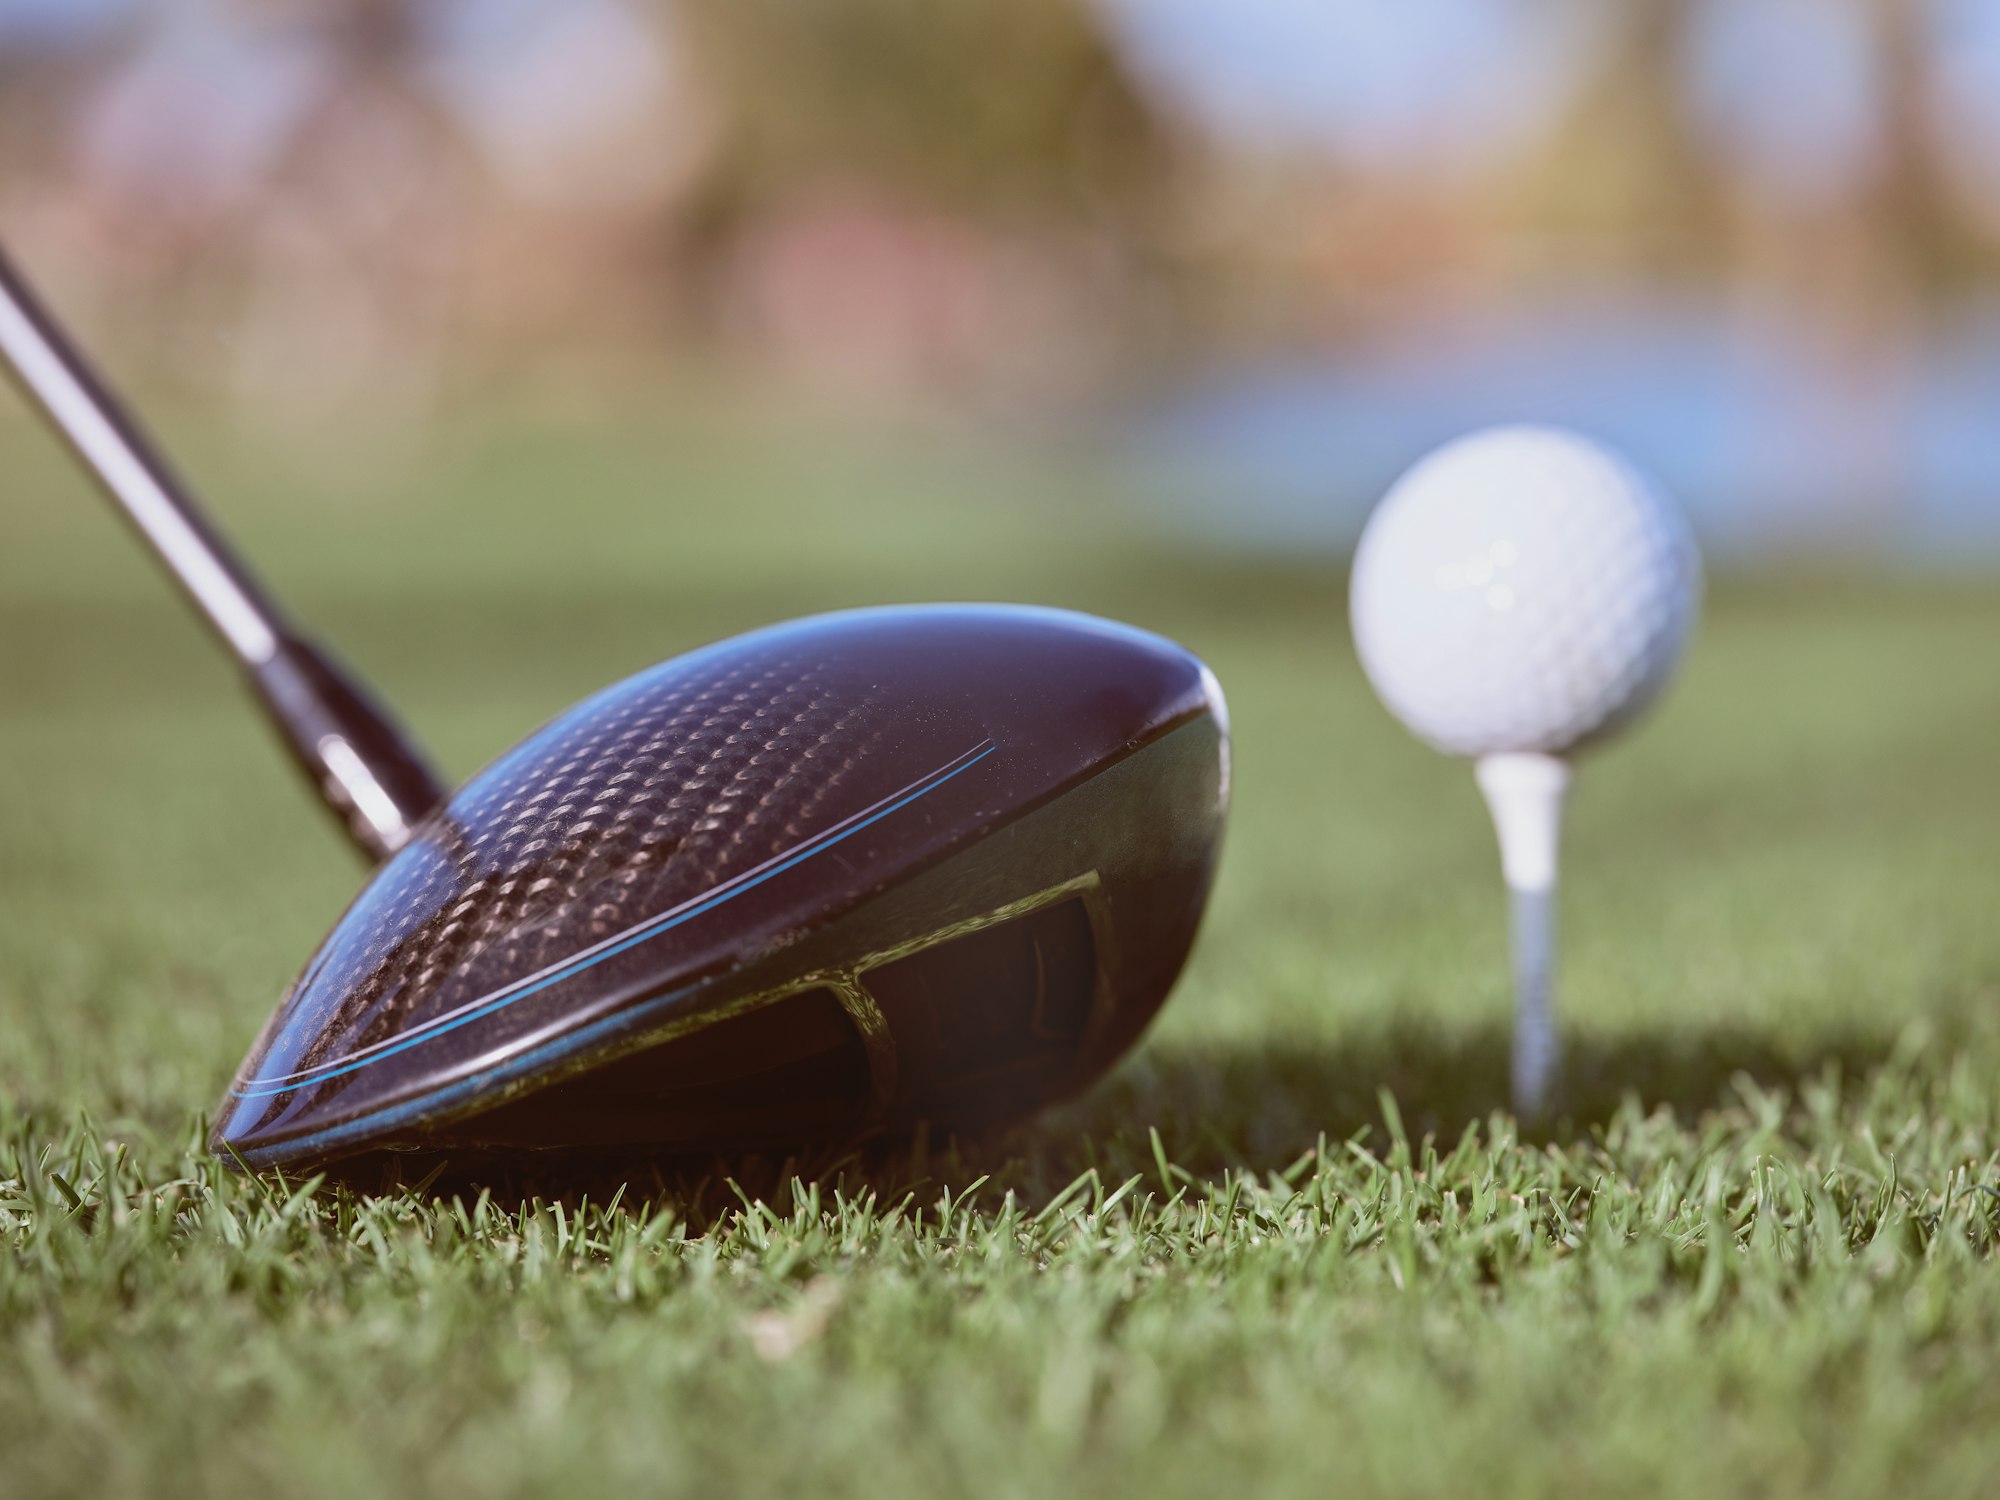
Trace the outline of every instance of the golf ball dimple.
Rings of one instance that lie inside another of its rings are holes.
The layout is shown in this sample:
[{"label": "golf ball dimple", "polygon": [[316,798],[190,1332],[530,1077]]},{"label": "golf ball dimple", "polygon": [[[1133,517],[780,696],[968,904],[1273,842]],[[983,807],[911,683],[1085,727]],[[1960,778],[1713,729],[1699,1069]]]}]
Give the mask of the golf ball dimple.
[{"label": "golf ball dimple", "polygon": [[1614,731],[1642,712],[1664,688],[1686,644],[1698,611],[1701,582],[1699,556],[1684,518],[1663,491],[1610,449],[1576,434],[1544,427],[1502,427],[1471,434],[1426,456],[1393,487],[1369,520],[1355,557],[1350,602],[1355,641],[1365,672],[1388,707],[1418,736],[1454,755],[1567,751]]}]

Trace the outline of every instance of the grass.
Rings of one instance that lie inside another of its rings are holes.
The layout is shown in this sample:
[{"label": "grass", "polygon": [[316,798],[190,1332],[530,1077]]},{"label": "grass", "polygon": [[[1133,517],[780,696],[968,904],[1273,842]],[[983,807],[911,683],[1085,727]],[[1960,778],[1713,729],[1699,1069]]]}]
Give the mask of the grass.
[{"label": "grass", "polygon": [[1646,732],[1588,765],[1573,809],[1564,979],[1573,1068],[1565,1120],[1528,1135],[1505,1113],[1505,953],[1490,837],[1464,769],[1413,747],[1371,702],[1346,645],[1336,569],[1218,563],[1134,540],[1117,495],[1071,470],[929,439],[880,450],[823,433],[796,444],[634,417],[603,431],[578,423],[452,434],[369,475],[339,450],[271,454],[176,430],[271,574],[389,693],[458,775],[601,682],[704,639],[790,612],[898,597],[1020,597],[1098,609],[1176,634],[1210,658],[1232,696],[1239,796],[1215,908],[1187,980],[1143,1047],[1095,1093],[996,1143],[922,1142],[860,1162],[747,1162],[560,1194],[349,1188],[224,1175],[199,1149],[204,1116],[276,995],[360,878],[176,606],[30,427],[0,423],[0,1485],[8,1495],[1071,1494],[1983,1494],[2000,1461],[2000,996],[2000,591],[1982,582],[1724,579],[1683,684]]}]

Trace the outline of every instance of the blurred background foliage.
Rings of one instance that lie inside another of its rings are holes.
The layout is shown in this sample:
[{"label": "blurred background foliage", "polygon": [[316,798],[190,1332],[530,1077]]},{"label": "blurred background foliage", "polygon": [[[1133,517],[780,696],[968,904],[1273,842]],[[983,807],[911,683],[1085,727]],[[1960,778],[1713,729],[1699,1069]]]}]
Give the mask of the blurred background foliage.
[{"label": "blurred background foliage", "polygon": [[770,199],[828,179],[863,175],[952,211],[989,219],[1012,213],[1093,222],[1167,168],[1154,120],[1128,78],[1112,40],[1076,0],[1022,0],[1006,6],[898,0],[688,0],[681,8],[715,89],[723,127],[710,184],[718,191]]},{"label": "blurred background foliage", "polygon": [[1474,422],[1526,416],[1574,421],[1626,444],[1687,496],[1712,547],[1750,554],[1837,550],[1956,560],[2000,550],[2000,299],[2000,10],[1984,0],[1107,0],[0,0],[0,222],[9,241],[117,362],[264,424],[393,438],[465,402],[624,399],[677,370],[753,409],[1002,422],[1009,433],[1082,437],[1126,465],[1163,527],[1248,549],[1343,548],[1379,486],[1426,445]]}]

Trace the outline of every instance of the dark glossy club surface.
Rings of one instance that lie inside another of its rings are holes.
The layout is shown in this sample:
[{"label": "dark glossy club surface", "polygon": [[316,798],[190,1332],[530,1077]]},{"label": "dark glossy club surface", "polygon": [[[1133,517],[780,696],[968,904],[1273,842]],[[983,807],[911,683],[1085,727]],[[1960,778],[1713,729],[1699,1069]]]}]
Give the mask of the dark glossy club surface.
[{"label": "dark glossy club surface", "polygon": [[1083,616],[1024,608],[939,606],[850,612],[773,627],[667,661],[582,703],[479,774],[380,868],[279,1006],[222,1104],[215,1141],[253,1165],[305,1166],[368,1149],[601,1147],[721,1151],[836,1144],[922,1119],[969,1130],[1011,1121],[1092,1081],[1132,1042],[1165,997],[1189,950],[1213,873],[1229,786],[1226,718],[1213,678],[1195,657],[1157,637]]}]

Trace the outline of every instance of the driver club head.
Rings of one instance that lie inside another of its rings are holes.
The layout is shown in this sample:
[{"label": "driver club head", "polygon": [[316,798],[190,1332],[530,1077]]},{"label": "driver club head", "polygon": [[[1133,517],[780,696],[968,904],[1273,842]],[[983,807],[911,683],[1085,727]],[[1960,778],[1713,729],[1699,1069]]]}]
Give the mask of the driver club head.
[{"label": "driver club head", "polygon": [[304,1168],[373,1150],[739,1152],[836,1146],[926,1120],[953,1131],[1001,1127],[1091,1083],[1130,1045],[1165,998],[1187,955],[1211,884],[1229,791],[1227,719],[1216,680],[1196,658],[1162,638],[1081,615],[1011,606],[922,606],[856,611],[783,624],[703,648],[640,673],[573,708],[476,775],[377,870],[276,1009],[220,1105],[213,1146],[253,1167]]}]

